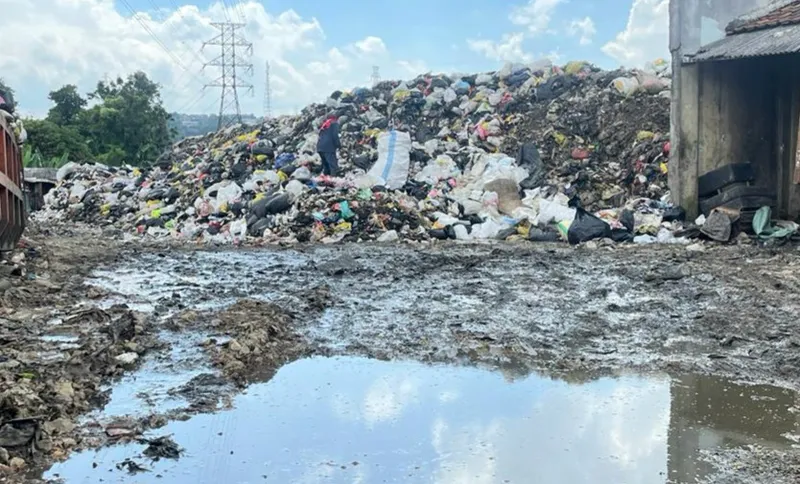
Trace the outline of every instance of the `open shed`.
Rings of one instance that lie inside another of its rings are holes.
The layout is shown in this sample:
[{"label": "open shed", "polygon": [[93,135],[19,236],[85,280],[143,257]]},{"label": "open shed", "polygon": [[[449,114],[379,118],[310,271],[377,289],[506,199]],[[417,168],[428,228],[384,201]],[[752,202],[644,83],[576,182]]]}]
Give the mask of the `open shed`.
[{"label": "open shed", "polygon": [[672,0],[670,6],[670,45],[674,70],[671,117],[672,121],[672,154],[670,162],[670,185],[674,201],[685,207],[691,216],[721,206],[740,211],[745,217],[764,205],[771,205],[780,216],[796,217],[800,211],[800,203],[796,202],[795,168],[800,110],[800,0]]}]

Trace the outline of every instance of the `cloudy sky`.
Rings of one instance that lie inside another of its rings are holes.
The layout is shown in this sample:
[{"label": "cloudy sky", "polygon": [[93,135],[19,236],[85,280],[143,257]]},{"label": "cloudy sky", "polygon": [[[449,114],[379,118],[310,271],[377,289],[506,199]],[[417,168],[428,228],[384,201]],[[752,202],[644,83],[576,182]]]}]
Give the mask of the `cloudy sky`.
[{"label": "cloudy sky", "polygon": [[635,66],[667,54],[668,0],[412,0],[373,2],[358,0],[321,1],[315,0],[2,0],[4,49],[0,49],[0,76],[17,90],[17,99],[24,114],[43,115],[49,107],[46,93],[66,83],[76,83],[82,92],[89,92],[99,79],[143,70],[163,86],[163,97],[168,110],[197,113],[215,113],[219,107],[219,88],[202,88],[219,77],[219,71],[201,66],[219,55],[218,47],[202,45],[219,33],[210,23],[230,20],[246,24],[239,32],[253,47],[253,74],[242,79],[254,85],[253,93],[241,89],[242,111],[263,114],[265,63],[270,61],[273,114],[292,112],[311,102],[323,100],[332,90],[369,84],[372,66],[379,66],[381,78],[410,78],[422,72],[474,72],[498,69],[504,61],[528,61],[547,56],[561,63],[581,58],[604,67]]}]

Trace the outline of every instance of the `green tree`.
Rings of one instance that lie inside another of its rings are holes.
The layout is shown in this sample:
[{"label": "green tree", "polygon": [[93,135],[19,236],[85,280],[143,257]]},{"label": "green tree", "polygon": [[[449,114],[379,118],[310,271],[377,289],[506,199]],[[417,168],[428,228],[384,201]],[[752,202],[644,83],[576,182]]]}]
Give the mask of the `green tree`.
[{"label": "green tree", "polygon": [[48,112],[47,119],[52,122],[61,125],[69,125],[74,123],[88,102],[78,94],[77,86],[69,84],[49,93],[49,99],[56,104]]},{"label": "green tree", "polygon": [[137,72],[124,79],[120,78],[109,82],[99,81],[94,92],[89,94],[89,98],[100,102],[81,113],[79,125],[82,133],[89,141],[91,151],[98,157],[98,161],[116,165],[126,162],[135,165],[150,165],[171,143],[171,132],[169,125],[170,116],[163,107],[158,84],[152,81],[142,72]]},{"label": "green tree", "polygon": [[28,133],[28,143],[35,153],[39,153],[46,159],[61,157],[66,154],[71,161],[80,162],[90,160],[90,152],[88,144],[75,126],[63,126],[46,119],[42,120],[34,119],[25,119],[24,125]]}]

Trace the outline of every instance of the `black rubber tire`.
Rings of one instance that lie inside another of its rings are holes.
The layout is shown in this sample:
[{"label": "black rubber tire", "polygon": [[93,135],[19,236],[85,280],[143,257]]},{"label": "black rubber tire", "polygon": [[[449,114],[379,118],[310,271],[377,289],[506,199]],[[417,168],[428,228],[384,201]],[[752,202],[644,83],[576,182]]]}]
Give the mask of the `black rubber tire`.
[{"label": "black rubber tire", "polygon": [[775,207],[777,197],[764,187],[750,186],[737,186],[723,191],[719,194],[699,202],[701,213],[708,215],[714,208],[723,207],[740,210],[745,209],[756,209],[766,205]]},{"label": "black rubber tire", "polygon": [[698,178],[698,194],[700,198],[716,195],[718,191],[732,184],[737,183],[751,182],[755,180],[755,174],[752,163],[746,162],[726,165],[703,175]]}]

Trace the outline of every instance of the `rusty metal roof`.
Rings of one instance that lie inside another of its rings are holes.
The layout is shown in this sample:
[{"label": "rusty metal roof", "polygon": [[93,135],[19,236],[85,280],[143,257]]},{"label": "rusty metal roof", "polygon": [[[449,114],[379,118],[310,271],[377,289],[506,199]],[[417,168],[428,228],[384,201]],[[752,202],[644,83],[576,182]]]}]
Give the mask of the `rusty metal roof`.
[{"label": "rusty metal roof", "polygon": [[736,20],[730,23],[726,28],[726,33],[730,35],[778,26],[790,25],[800,23],[800,0],[795,0],[771,11],[764,15],[755,18]]},{"label": "rusty metal roof", "polygon": [[695,62],[733,59],[795,53],[800,53],[800,24],[793,25],[780,26],[734,34],[702,47],[697,53],[684,59],[685,62]]}]

